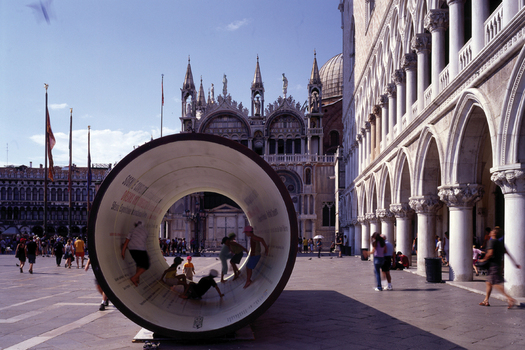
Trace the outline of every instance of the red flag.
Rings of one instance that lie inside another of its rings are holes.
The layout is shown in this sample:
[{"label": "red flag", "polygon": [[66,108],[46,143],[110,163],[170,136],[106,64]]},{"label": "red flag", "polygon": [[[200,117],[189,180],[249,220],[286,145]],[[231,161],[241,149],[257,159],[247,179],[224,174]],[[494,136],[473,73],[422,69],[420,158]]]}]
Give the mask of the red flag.
[{"label": "red flag", "polygon": [[49,160],[48,175],[48,176],[51,181],[54,181],[54,170],[52,154],[52,149],[56,143],[56,141],[51,128],[49,112],[46,105],[46,112],[47,116],[46,125],[46,130],[47,154]]}]

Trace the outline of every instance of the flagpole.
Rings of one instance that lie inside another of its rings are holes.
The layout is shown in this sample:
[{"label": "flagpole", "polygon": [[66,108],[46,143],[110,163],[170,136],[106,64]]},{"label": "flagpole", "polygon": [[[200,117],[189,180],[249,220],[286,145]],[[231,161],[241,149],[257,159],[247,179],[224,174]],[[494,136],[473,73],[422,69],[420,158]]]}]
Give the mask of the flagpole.
[{"label": "flagpole", "polygon": [[90,204],[90,196],[91,174],[91,168],[90,147],[90,126],[88,126],[88,162],[87,183],[87,220],[86,229],[88,229],[89,222]]},{"label": "flagpole", "polygon": [[163,126],[163,113],[164,99],[163,84],[163,80],[164,74],[161,74],[162,78],[162,84],[161,82],[162,91],[161,108],[161,124],[160,135],[162,138],[163,134],[163,130],[162,132]]},{"label": "flagpole", "polygon": [[45,153],[44,182],[44,221],[43,236],[45,237],[47,233],[47,191],[48,165],[47,161],[48,155],[48,136],[49,138],[48,131],[48,94],[47,92],[48,88],[48,84],[44,84],[46,92],[45,93],[45,149]]},{"label": "flagpole", "polygon": [[73,108],[70,108],[70,122],[69,145],[69,158],[68,181],[69,203],[68,213],[68,217],[69,237],[73,236],[72,235],[72,219],[71,215],[72,209],[72,174],[72,112]]}]

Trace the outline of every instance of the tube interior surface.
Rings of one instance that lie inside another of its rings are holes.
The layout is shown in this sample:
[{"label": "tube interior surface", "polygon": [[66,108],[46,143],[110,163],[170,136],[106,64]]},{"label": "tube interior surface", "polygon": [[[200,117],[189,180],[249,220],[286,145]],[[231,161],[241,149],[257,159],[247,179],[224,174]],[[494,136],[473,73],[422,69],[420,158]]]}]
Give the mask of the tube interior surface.
[{"label": "tube interior surface", "polygon": [[[236,142],[216,136],[203,134],[177,134],[154,140],[138,148],[127,156],[108,174],[97,193],[89,219],[89,250],[97,280],[115,306],[129,318],[143,327],[160,334],[182,338],[196,338],[222,335],[247,325],[269,308],[284,288],[293,268],[297,246],[297,221],[292,201],[282,181],[272,168],[254,152]],[[269,256],[263,254],[253,273],[253,283],[243,290],[246,274],[244,270],[241,278],[217,284],[225,296],[221,299],[213,287],[199,300],[180,299],[178,291],[172,291],[160,281],[161,274],[169,267],[159,247],[159,229],[165,213],[179,199],[192,193],[204,191],[220,193],[235,201],[244,212],[256,235],[263,237],[269,247]],[[129,279],[135,272],[136,266],[128,251],[124,260],[121,256],[121,248],[128,234],[140,219],[149,232],[147,248],[151,266],[141,277],[136,288]]]}]

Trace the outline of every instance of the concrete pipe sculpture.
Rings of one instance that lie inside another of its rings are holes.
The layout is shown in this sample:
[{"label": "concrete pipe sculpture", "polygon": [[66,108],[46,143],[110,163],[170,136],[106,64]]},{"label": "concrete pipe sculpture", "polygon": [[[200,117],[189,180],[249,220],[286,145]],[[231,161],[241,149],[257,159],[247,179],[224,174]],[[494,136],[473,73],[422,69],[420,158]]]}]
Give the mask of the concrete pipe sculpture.
[{"label": "concrete pipe sculpture", "polygon": [[[103,181],[98,190],[90,213],[88,231],[89,238],[88,247],[96,278],[111,301],[123,314],[139,325],[160,335],[184,339],[210,338],[228,334],[251,323],[271,306],[283,290],[291,274],[296,259],[298,226],[294,206],[285,185],[275,171],[257,154],[239,143],[221,137],[205,134],[177,134],[154,140],[136,149],[119,162]],[[245,278],[220,284],[221,291],[226,295],[222,298],[211,289],[201,300],[185,300],[159,280],[168,265],[159,247],[159,235],[161,222],[165,213],[178,199],[190,194],[203,191],[219,193],[235,201],[244,212],[255,233],[264,238],[269,247],[269,255],[262,257],[253,273],[254,283],[244,290]],[[135,287],[129,279],[135,272],[136,265],[128,252],[122,259],[121,249],[127,235],[139,219],[149,232],[147,250],[150,260],[150,268],[141,276],[139,285]]]}]

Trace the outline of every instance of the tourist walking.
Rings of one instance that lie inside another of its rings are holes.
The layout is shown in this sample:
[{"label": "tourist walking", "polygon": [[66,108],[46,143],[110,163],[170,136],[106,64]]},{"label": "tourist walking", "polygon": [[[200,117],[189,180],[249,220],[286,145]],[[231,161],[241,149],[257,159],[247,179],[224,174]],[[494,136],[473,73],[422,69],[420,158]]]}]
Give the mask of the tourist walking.
[{"label": "tourist walking", "polygon": [[26,248],[27,255],[27,259],[29,263],[29,273],[33,275],[33,268],[36,261],[36,255],[37,255],[39,251],[38,246],[33,237],[29,237],[29,241],[27,244]]},{"label": "tourist walking", "polygon": [[489,270],[486,282],[486,298],[478,305],[485,306],[490,306],[489,301],[493,286],[507,298],[509,310],[517,301],[514,299],[505,292],[503,284],[504,283],[503,274],[503,260],[504,254],[507,254],[516,268],[520,269],[521,267],[508,252],[505,247],[503,242],[498,239],[502,236],[501,235],[499,230],[494,229],[490,233],[490,239],[487,243],[486,253],[484,258],[479,260],[481,262],[489,261]]},{"label": "tourist walking", "polygon": [[384,262],[381,268],[382,272],[385,277],[387,281],[387,285],[386,290],[390,291],[394,289],[393,288],[391,282],[391,277],[390,270],[392,266],[393,261],[394,249],[393,244],[389,242],[384,234],[380,236],[384,239],[386,248],[384,260]]},{"label": "tourist walking", "polygon": [[383,239],[378,232],[374,232],[371,238],[372,248],[369,254],[373,254],[374,272],[375,273],[377,288],[376,286],[375,291],[382,291],[381,276],[381,268],[384,263],[384,258],[386,250],[386,245]]},{"label": "tourist walking", "polygon": [[22,238],[16,248],[15,255],[16,258],[18,258],[19,262],[20,273],[23,273],[23,268],[25,264],[27,255],[27,249],[25,243],[25,239]]}]

